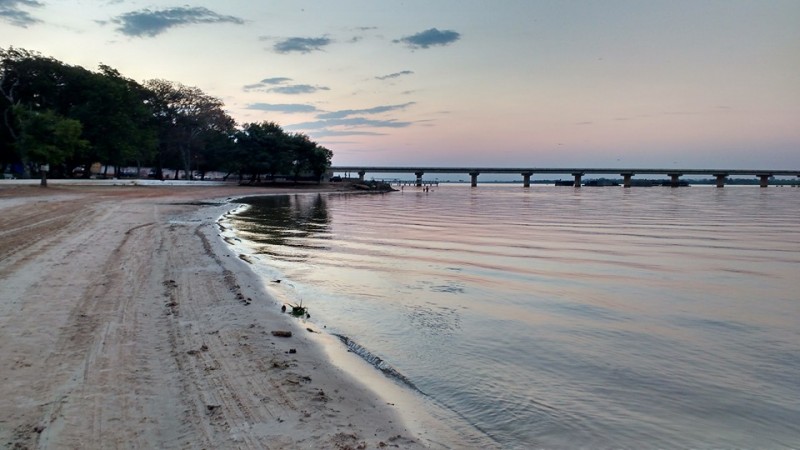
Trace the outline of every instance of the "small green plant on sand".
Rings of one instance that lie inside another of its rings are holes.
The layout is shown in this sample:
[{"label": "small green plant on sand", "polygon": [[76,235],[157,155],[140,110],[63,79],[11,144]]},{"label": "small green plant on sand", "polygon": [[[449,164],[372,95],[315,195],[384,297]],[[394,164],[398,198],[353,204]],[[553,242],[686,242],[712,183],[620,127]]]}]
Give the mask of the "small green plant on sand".
[{"label": "small green plant on sand", "polygon": [[308,312],[308,308],[303,306],[302,301],[303,300],[301,300],[298,305],[293,304],[289,304],[290,307],[291,305],[291,315],[295,316],[296,317],[304,317],[302,316],[310,317],[310,314]]}]

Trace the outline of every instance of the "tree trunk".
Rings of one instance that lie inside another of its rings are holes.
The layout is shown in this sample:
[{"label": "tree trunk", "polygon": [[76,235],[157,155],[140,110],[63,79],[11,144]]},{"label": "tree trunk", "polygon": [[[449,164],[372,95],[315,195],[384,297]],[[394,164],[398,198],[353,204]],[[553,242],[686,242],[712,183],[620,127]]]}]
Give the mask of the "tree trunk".
[{"label": "tree trunk", "polygon": [[187,180],[191,180],[193,178],[191,172],[191,148],[187,146],[186,150],[182,153],[184,153],[184,161],[186,178]]}]

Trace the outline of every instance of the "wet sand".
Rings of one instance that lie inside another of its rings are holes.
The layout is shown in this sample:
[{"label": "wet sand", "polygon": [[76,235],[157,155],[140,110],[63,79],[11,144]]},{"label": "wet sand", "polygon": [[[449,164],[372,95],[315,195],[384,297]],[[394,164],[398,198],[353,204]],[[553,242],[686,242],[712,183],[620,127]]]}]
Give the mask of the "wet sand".
[{"label": "wet sand", "polygon": [[[247,195],[294,191],[223,186],[203,187],[62,186],[51,184],[51,188],[0,185],[0,361],[0,444],[9,448],[422,448],[431,445],[410,432],[394,406],[332,362],[304,324],[283,314],[250,269],[220,240],[217,217],[234,207],[225,200]],[[292,338],[276,337],[271,331],[292,331]]]}]

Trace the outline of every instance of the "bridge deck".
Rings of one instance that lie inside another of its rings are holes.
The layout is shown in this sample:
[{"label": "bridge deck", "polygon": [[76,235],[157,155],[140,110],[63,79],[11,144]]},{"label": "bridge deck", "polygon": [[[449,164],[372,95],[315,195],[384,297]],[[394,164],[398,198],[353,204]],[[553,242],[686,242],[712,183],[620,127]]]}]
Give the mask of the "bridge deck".
[{"label": "bridge deck", "polygon": [[795,176],[800,177],[800,170],[766,169],[700,169],[660,168],[598,168],[582,167],[566,168],[522,167],[509,168],[483,167],[425,167],[403,166],[394,167],[384,166],[332,166],[331,171],[336,172],[397,173],[444,173],[485,174],[489,173],[496,174],[597,174],[640,175],[653,174],[708,175],[725,175],[729,176],[742,175],[760,176],[764,175],[775,176]]}]

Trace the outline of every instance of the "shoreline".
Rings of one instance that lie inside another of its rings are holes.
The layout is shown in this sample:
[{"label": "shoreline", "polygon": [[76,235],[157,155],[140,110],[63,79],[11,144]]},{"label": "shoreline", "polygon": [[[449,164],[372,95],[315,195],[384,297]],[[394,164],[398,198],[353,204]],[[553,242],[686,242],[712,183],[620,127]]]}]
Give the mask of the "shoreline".
[{"label": "shoreline", "polygon": [[[308,320],[295,318],[287,313],[282,314],[308,331],[313,331],[309,338],[318,346],[323,349],[328,362],[348,375],[352,381],[376,396],[379,403],[389,405],[392,412],[397,413],[408,431],[427,448],[447,449],[456,448],[499,448],[498,443],[453,411],[438,403],[432,398],[417,389],[410,380],[391,376],[350,348],[344,341],[348,337],[330,332],[315,322],[316,315]],[[236,227],[227,219],[243,211],[242,207],[248,207],[247,203],[238,203],[240,197],[231,201],[239,206],[219,216],[217,222],[221,228],[220,240],[246,267],[256,279],[260,280],[265,291],[273,300],[276,311],[282,304],[297,303],[297,299],[283,287],[289,284],[293,281],[280,274],[281,283],[272,283],[275,274],[268,263],[261,262],[262,257],[255,253],[247,240],[236,237]],[[321,195],[338,195],[344,192],[328,191]],[[298,194],[316,195],[318,193],[302,192]],[[271,276],[266,275],[260,268],[267,269]],[[362,191],[350,191],[356,194],[366,194]],[[254,195],[286,195],[281,193]]]},{"label": "shoreline", "polygon": [[[254,271],[232,253],[219,234],[217,219],[232,207],[229,202],[245,196],[328,191],[320,188],[278,189],[231,186],[201,187],[68,187],[55,184],[48,188],[0,186],[0,314],[0,357],[9,362],[0,371],[0,439],[7,446],[104,448],[120,446],[210,448],[246,447],[401,448],[449,447],[432,436],[417,436],[405,426],[397,406],[389,404],[368,385],[336,365],[324,345],[298,321],[282,314]],[[292,338],[274,337],[271,331],[292,330]]]}]

